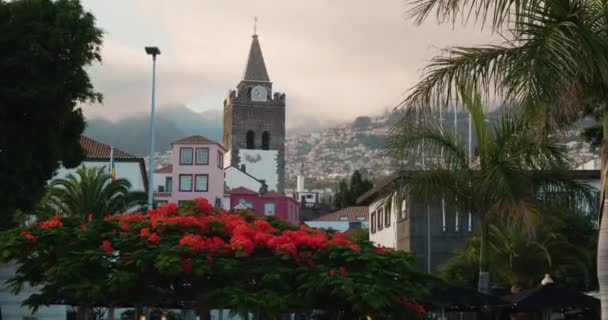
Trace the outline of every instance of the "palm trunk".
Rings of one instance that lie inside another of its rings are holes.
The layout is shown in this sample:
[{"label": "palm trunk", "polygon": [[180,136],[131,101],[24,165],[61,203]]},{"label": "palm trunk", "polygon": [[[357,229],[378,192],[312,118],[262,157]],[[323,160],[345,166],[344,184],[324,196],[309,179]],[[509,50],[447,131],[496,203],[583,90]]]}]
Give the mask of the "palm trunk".
[{"label": "palm trunk", "polygon": [[197,309],[199,320],[209,320],[211,319],[210,310],[211,309],[205,306],[199,306]]},{"label": "palm trunk", "polygon": [[603,139],[601,155],[601,182],[599,219],[600,227],[597,254],[597,270],[598,282],[600,287],[601,309],[601,314],[602,320],[608,320],[608,221],[602,217],[604,212],[608,205],[605,200],[605,195],[607,178],[608,160],[608,114],[604,114],[603,121]]},{"label": "palm trunk", "polygon": [[488,248],[488,224],[482,220],[481,223],[481,235],[479,268],[478,291],[481,293],[490,294],[490,275],[489,271]]},{"label": "palm trunk", "polygon": [[106,319],[109,320],[115,320],[115,316],[114,315],[115,311],[115,307],[113,306],[109,306],[107,310],[107,315]]}]

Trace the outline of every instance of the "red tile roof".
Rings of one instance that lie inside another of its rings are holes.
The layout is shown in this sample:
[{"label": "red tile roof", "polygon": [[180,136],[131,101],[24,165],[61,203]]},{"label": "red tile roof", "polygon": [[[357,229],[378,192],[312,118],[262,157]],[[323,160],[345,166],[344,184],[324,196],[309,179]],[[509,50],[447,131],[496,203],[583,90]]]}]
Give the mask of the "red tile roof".
[{"label": "red tile roof", "polygon": [[[340,220],[341,217],[347,217],[349,222],[364,221],[368,221],[368,207],[364,206],[357,207],[348,207],[335,212],[324,215],[316,219],[316,221],[346,221],[344,220]],[[364,220],[357,219],[362,216]]]},{"label": "red tile roof", "polygon": [[173,169],[173,166],[170,164],[156,170],[155,173],[172,173]]},{"label": "red tile roof", "polygon": [[219,143],[200,135],[195,135],[193,136],[192,136],[180,139],[173,142],[171,143],[174,144],[213,144],[217,145],[224,150],[227,150],[224,146]]},{"label": "red tile roof", "polygon": [[257,195],[258,193],[247,188],[243,187],[238,187],[231,190],[230,193],[235,194],[252,194]]},{"label": "red tile roof", "polygon": [[284,197],[284,195],[278,192],[274,191],[270,191],[263,194],[262,193],[262,197],[269,198],[273,198]]},{"label": "red tile roof", "polygon": [[[111,146],[98,141],[84,135],[81,135],[80,140],[80,144],[87,154],[87,158],[100,159],[110,159],[111,151],[112,147]],[[140,159],[140,157],[135,156],[121,150],[114,148],[114,159]]]}]

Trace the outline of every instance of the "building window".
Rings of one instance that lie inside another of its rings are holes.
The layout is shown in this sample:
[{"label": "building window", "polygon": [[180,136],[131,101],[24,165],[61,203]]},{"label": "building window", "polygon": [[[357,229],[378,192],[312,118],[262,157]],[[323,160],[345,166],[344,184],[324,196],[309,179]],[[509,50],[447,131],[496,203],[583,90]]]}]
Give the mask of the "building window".
[{"label": "building window", "polygon": [[255,135],[254,131],[250,130],[246,132],[246,141],[247,149],[255,149]]},{"label": "building window", "polygon": [[196,148],[196,165],[208,165],[209,163],[209,149],[207,148]]},{"label": "building window", "polygon": [[179,174],[179,191],[184,191],[188,192],[192,191],[192,175]]},{"label": "building window", "polygon": [[406,200],[402,200],[399,212],[399,217],[402,221],[403,220],[407,219],[407,211]]},{"label": "building window", "polygon": [[343,221],[348,221],[348,217],[346,216],[342,216],[338,218],[340,219],[338,220]]},{"label": "building window", "polygon": [[270,146],[270,136],[269,132],[265,131],[262,135],[262,149],[265,150],[269,150]]},{"label": "building window", "polygon": [[199,174],[195,175],[195,191],[198,192],[207,192],[208,190],[208,175],[204,174]]},{"label": "building window", "polygon": [[253,208],[253,204],[250,202],[248,202],[244,199],[240,199],[239,202],[239,204],[241,204],[246,207],[251,209]]},{"label": "building window", "polygon": [[380,208],[377,212],[377,227],[378,231],[382,230],[384,228],[383,213],[383,208]]},{"label": "building window", "polygon": [[266,202],[264,205],[264,214],[267,215],[275,215],[275,203],[271,202]]},{"label": "building window", "polygon": [[156,191],[161,192],[165,192],[165,187],[161,185],[159,187],[158,185],[158,190]]},{"label": "building window", "polygon": [[218,197],[216,197],[215,202],[215,207],[218,208],[222,208],[222,199]]},{"label": "building window", "polygon": [[391,221],[391,213],[388,207],[384,207],[384,213],[385,223],[385,227],[390,227]]},{"label": "building window", "polygon": [[172,192],[172,177],[166,177],[165,180],[165,188],[166,192]]},{"label": "building window", "polygon": [[192,165],[193,163],[193,148],[187,148],[183,147],[185,148],[180,148],[180,159],[179,164],[182,165]]},{"label": "building window", "polygon": [[365,221],[365,217],[361,216],[359,216],[355,219],[357,219],[357,221]]},{"label": "building window", "polygon": [[370,229],[372,234],[376,232],[376,213],[375,211],[371,213],[370,217],[371,225]]},{"label": "building window", "polygon": [[217,160],[218,164],[218,168],[223,169],[224,167],[224,160],[223,153],[220,151],[218,151],[218,162]]}]

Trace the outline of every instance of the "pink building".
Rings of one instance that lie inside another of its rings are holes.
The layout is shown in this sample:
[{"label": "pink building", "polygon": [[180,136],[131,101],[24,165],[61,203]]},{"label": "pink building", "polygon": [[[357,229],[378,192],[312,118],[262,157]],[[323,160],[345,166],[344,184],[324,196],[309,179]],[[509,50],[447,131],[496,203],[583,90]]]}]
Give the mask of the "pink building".
[{"label": "pink building", "polygon": [[296,224],[300,222],[299,211],[300,210],[298,202],[292,198],[273,191],[264,193],[259,193],[243,187],[238,187],[230,191],[230,209],[251,209],[260,215],[275,216],[291,223]]},{"label": "pink building", "polygon": [[165,194],[170,193],[169,200],[174,203],[178,203],[185,200],[191,200],[201,197],[208,199],[209,202],[217,207],[222,207],[222,198],[224,194],[224,174],[223,165],[224,154],[226,150],[223,146],[216,142],[199,135],[178,140],[172,143],[172,151],[171,168],[170,173],[166,172],[165,182],[167,186],[163,190]]}]

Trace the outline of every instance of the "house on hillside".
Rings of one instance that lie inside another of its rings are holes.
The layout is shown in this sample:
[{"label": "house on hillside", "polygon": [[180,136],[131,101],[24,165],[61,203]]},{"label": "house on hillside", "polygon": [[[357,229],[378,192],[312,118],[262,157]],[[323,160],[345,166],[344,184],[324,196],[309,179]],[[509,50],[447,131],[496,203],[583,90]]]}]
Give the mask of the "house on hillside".
[{"label": "house on hillside", "polygon": [[114,161],[115,170],[117,178],[123,178],[128,180],[131,184],[134,191],[147,191],[148,185],[145,163],[144,158],[133,155],[104,143],[96,140],[82,134],[80,138],[80,143],[86,154],[85,160],[77,167],[69,169],[62,167],[59,168],[54,177],[55,178],[63,178],[70,174],[74,174],[78,168],[83,167],[91,168],[96,167],[104,167],[109,168],[111,155],[113,150]]},{"label": "house on hillside", "polygon": [[[407,251],[413,255],[423,270],[433,271],[440,265],[451,257],[454,253],[479,227],[479,222],[476,215],[458,211],[441,202],[435,203],[427,203],[418,199],[413,199],[405,194],[405,200],[387,205],[386,200],[400,179],[406,179],[404,172],[397,172],[378,182],[376,186],[357,199],[358,204],[367,206],[369,215],[369,239],[377,245]],[[600,179],[600,170],[572,170],[572,174],[576,179],[587,183],[599,191]],[[597,208],[580,207],[590,213]]]},{"label": "house on hillside", "polygon": [[333,230],[343,232],[353,231],[354,230],[367,229],[369,224],[368,221],[368,207],[364,206],[360,206],[356,207],[349,207],[324,215],[323,215],[316,219],[303,222],[310,227],[328,230]]}]

